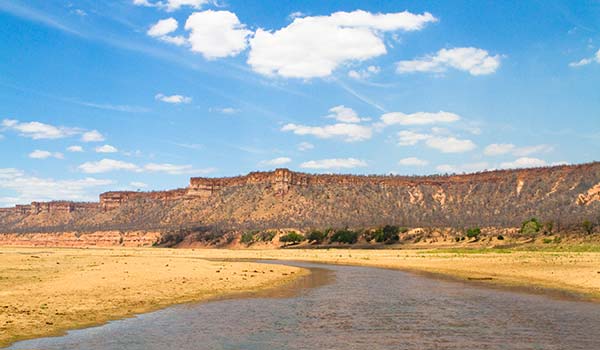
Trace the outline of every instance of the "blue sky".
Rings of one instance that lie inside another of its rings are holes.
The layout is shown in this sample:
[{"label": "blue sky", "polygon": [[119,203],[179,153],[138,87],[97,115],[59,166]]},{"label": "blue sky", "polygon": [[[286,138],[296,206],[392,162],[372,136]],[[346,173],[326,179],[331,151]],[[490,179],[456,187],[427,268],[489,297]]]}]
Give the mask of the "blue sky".
[{"label": "blue sky", "polygon": [[166,189],[186,186],[190,176],[231,176],[251,171],[286,167],[305,172],[427,174],[598,161],[600,141],[600,1],[248,1],[234,0],[10,1],[0,2],[0,206],[54,199],[94,200],[99,192],[111,189]]}]

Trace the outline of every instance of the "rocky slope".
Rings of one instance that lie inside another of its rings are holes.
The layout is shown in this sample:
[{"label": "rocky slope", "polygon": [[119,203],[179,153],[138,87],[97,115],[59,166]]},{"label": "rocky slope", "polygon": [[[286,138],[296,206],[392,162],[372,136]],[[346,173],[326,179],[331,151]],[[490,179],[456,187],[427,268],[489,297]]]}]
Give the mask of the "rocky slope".
[{"label": "rocky slope", "polygon": [[472,226],[519,227],[522,221],[534,216],[544,221],[553,221],[556,228],[580,224],[583,220],[600,221],[600,162],[586,164],[515,170],[503,170],[461,175],[412,177],[400,176],[313,175],[280,169],[270,172],[257,172],[233,178],[192,178],[187,188],[160,192],[110,192],[101,195],[99,203],[73,203],[65,202],[35,203],[0,210],[0,232],[11,233],[129,231],[172,231],[182,228],[201,227],[205,230],[221,231],[272,228],[351,227],[370,227],[387,224],[393,224],[410,227],[461,227]]}]

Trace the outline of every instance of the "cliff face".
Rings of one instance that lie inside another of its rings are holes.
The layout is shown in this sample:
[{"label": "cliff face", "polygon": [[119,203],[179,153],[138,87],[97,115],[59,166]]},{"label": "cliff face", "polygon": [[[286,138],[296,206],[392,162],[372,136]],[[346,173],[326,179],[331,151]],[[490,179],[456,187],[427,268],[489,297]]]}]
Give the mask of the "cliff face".
[{"label": "cliff face", "polygon": [[600,162],[580,165],[516,170],[505,170],[463,175],[416,177],[396,176],[314,175],[280,169],[270,172],[254,172],[244,176],[225,178],[192,178],[187,188],[168,191],[148,192],[109,192],[101,194],[98,203],[79,203],[65,202],[33,203],[0,210],[0,232],[49,232],[123,230],[166,230],[195,226],[210,226],[222,229],[345,226],[371,226],[391,223],[407,226],[450,226],[459,227],[469,225],[510,227],[519,225],[524,220],[534,216],[561,225],[578,224],[585,220],[600,221]]}]

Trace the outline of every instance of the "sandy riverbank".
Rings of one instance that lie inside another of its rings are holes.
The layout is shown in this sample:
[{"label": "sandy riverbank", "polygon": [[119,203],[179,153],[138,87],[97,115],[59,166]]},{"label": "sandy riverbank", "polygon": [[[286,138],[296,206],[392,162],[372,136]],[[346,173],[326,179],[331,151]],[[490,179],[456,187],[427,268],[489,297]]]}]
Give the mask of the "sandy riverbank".
[{"label": "sandy riverbank", "polygon": [[179,303],[203,300],[256,290],[280,286],[308,272],[299,268],[277,265],[268,265],[245,262],[220,262],[203,260],[193,250],[147,249],[71,249],[49,248],[0,248],[0,348],[17,340],[59,334],[69,329],[86,327]]},{"label": "sandy riverbank", "polygon": [[559,252],[535,251],[455,250],[407,250],[385,249],[378,250],[340,249],[291,249],[269,250],[234,250],[196,249],[196,255],[205,258],[237,258],[295,260],[388,268],[431,274],[438,276],[502,287],[506,287],[533,292],[568,295],[594,301],[600,301],[600,252],[577,252],[573,251]]}]

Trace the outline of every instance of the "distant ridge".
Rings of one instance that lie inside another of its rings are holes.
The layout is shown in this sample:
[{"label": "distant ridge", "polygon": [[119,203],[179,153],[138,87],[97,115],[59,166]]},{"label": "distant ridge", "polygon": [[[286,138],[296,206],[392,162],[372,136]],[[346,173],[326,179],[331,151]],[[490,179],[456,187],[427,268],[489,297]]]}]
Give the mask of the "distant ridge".
[{"label": "distant ridge", "polygon": [[407,226],[455,226],[472,225],[509,227],[517,225],[528,217],[535,216],[564,225],[573,224],[600,215],[600,162],[524,169],[496,170],[470,174],[417,176],[331,174],[310,174],[283,169],[261,172],[253,172],[242,176],[214,178],[202,177],[191,177],[188,187],[174,190],[149,192],[117,191],[102,193],[96,203],[80,203],[63,201],[39,202],[0,209],[0,232],[92,231],[107,228],[124,230],[143,229],[169,229],[196,225],[217,226],[224,229],[255,227],[272,227],[360,226],[395,223]]}]

